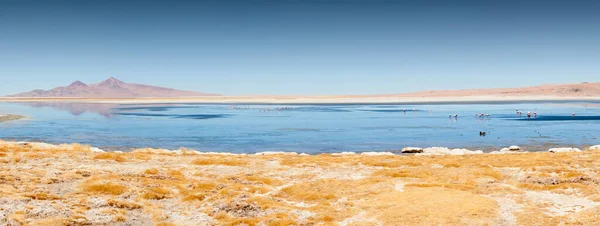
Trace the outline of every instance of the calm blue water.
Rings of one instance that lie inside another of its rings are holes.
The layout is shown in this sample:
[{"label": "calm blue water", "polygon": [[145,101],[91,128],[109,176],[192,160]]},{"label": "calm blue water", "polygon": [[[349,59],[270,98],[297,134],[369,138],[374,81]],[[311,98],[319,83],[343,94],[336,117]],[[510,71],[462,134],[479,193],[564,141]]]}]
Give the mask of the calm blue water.
[{"label": "calm blue water", "polygon": [[[430,147],[435,146],[481,148],[490,150],[509,145],[536,146],[553,145],[581,145],[600,144],[600,107],[586,106],[581,103],[560,105],[536,103],[487,105],[483,104],[457,105],[239,105],[237,110],[228,105],[184,104],[134,105],[47,103],[0,103],[0,112],[26,115],[31,119],[0,124],[0,139],[24,141],[40,141],[54,143],[83,143],[105,148],[125,150],[131,147],[150,147],[174,149],[184,147],[205,151],[249,152],[268,151],[292,151],[312,153],[351,151],[373,151],[398,150],[406,146]],[[516,109],[538,113],[536,120],[516,116]],[[477,119],[475,113],[491,114],[489,118]],[[479,137],[479,131],[488,131],[488,136]],[[458,118],[448,118],[449,114],[459,114]],[[272,110],[282,107],[290,108],[282,111]],[[577,115],[572,117],[574,111]]]}]

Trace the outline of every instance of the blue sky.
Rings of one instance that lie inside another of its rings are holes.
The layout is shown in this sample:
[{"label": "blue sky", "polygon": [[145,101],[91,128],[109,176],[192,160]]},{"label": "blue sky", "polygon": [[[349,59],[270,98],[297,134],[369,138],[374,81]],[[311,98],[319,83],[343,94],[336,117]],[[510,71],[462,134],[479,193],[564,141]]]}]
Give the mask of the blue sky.
[{"label": "blue sky", "polygon": [[125,81],[229,95],[276,94],[362,94],[397,93],[424,90],[511,87],[553,83],[572,83],[600,81],[600,1],[361,1],[357,0],[257,1],[81,1],[56,0],[39,1],[0,0],[0,96],[39,88],[48,89],[78,80],[88,83],[95,83],[112,76]]}]

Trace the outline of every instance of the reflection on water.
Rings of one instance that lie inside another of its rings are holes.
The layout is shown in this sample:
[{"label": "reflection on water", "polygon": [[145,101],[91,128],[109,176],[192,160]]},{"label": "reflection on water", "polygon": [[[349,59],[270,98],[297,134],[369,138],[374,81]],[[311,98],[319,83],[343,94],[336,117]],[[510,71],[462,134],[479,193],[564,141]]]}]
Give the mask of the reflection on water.
[{"label": "reflection on water", "polygon": [[[579,145],[600,144],[600,108],[580,105],[550,105],[538,103],[477,105],[318,105],[249,105],[239,106],[212,104],[104,104],[82,103],[40,102],[17,104],[0,103],[0,113],[8,113],[26,115],[31,119],[7,124],[0,124],[0,139],[44,141],[54,143],[84,143],[100,147],[152,147],[173,149],[183,147],[206,151],[248,152],[265,151],[329,152],[350,151],[379,151],[398,150],[408,146],[484,147],[492,149],[509,145],[534,146],[552,144]],[[538,118],[530,119],[515,114],[516,110],[538,112]],[[490,117],[477,117],[481,114],[490,114]],[[485,131],[487,136],[479,136],[480,131]]]},{"label": "reflection on water", "polygon": [[163,104],[156,106],[150,105],[146,105],[134,107],[125,107],[129,105],[94,103],[63,102],[62,102],[25,102],[21,104],[37,108],[52,108],[58,110],[69,112],[72,116],[79,116],[85,113],[91,113],[110,118],[116,115],[141,116],[154,117],[190,118],[191,119],[205,119],[225,117],[228,115],[193,114],[187,115],[165,114],[137,113],[121,113],[124,112],[141,112],[145,111],[154,112],[165,112],[171,109],[188,108],[198,108],[195,106],[182,106]]},{"label": "reflection on water", "polygon": [[103,116],[108,117],[112,117],[111,110],[120,105],[116,104],[89,103],[82,103],[60,102],[26,102],[21,104],[30,106],[36,108],[44,108],[46,107],[69,112],[76,117],[85,113],[94,113]]},{"label": "reflection on water", "polygon": [[177,118],[198,119],[207,119],[220,118],[230,116],[227,114],[162,114],[142,113],[115,113],[113,114],[119,115],[130,116],[151,117],[164,117]]},{"label": "reflection on water", "polygon": [[401,113],[412,112],[422,112],[425,110],[409,109],[381,109],[383,110],[378,109],[376,110],[362,110],[365,111],[375,112],[384,113],[396,113],[403,112]]},{"label": "reflection on water", "polygon": [[160,112],[167,111],[171,109],[184,108],[197,108],[197,106],[179,106],[173,105],[169,106],[167,105],[163,105],[161,106],[150,106],[130,107],[115,107],[114,110],[119,111],[145,111]]}]

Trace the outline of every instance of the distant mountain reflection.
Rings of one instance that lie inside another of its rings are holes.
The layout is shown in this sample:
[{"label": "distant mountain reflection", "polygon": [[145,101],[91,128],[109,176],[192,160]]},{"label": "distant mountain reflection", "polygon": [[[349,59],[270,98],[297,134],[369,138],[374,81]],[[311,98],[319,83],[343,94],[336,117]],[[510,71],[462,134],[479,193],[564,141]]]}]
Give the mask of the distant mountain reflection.
[{"label": "distant mountain reflection", "polygon": [[111,112],[113,108],[120,106],[117,104],[91,103],[85,103],[63,102],[27,102],[22,104],[36,108],[40,108],[47,107],[68,112],[75,116],[81,115],[85,113],[93,113],[109,118],[110,118],[114,115]]}]

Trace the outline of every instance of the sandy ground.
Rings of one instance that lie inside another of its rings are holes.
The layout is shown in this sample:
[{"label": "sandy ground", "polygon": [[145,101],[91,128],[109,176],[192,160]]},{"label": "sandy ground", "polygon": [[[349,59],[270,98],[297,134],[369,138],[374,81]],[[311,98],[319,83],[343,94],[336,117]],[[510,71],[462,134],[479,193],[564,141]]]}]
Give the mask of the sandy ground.
[{"label": "sandy ground", "polygon": [[0,142],[0,225],[595,225],[600,219],[600,146],[580,152],[538,153],[478,154],[464,150],[452,150],[456,155],[394,155],[388,153],[345,153],[314,155],[306,155],[291,153],[261,153],[253,155],[240,155],[216,153],[202,153],[185,149],[174,151],[150,149],[140,149],[125,153],[105,152],[82,145],[61,145],[12,143]]},{"label": "sandy ground", "polygon": [[18,120],[25,118],[25,116],[10,114],[0,114],[0,123],[3,122]]}]

